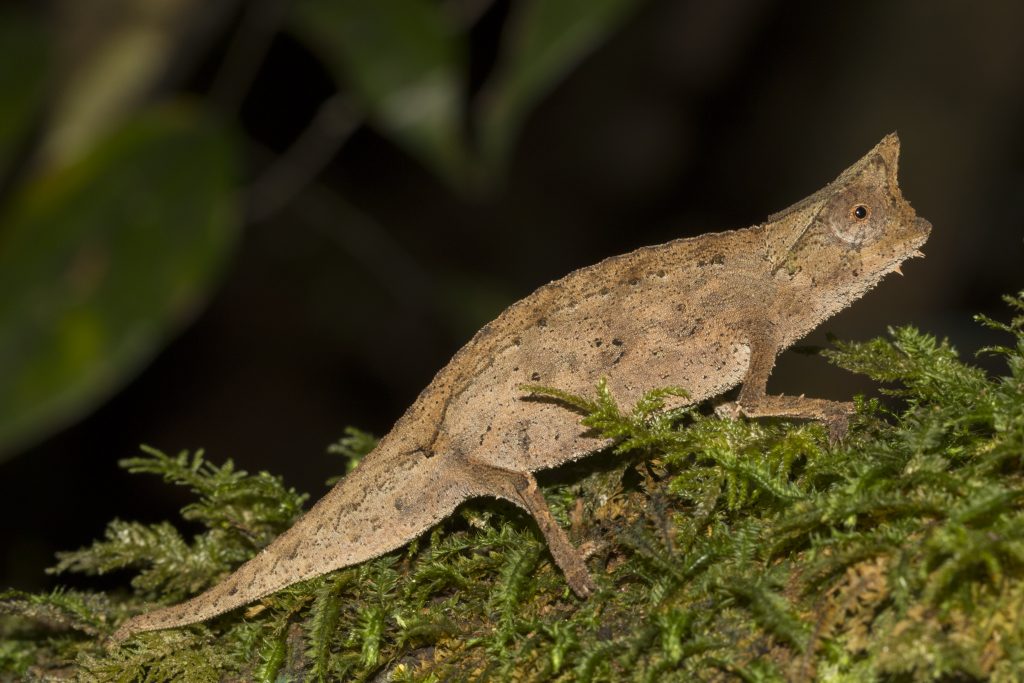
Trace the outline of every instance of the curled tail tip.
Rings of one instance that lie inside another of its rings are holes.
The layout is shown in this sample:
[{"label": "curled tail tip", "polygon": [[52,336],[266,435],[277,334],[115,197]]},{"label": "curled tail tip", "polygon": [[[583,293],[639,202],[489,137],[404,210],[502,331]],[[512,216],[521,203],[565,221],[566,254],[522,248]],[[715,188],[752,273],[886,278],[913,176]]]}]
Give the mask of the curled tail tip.
[{"label": "curled tail tip", "polygon": [[175,627],[178,624],[154,625],[150,618],[153,612],[149,612],[133,616],[121,623],[105,640],[103,644],[108,651],[120,647],[127,640],[141,633]]},{"label": "curled tail tip", "polygon": [[133,623],[137,619],[133,617],[124,622],[110,635],[106,639],[103,644],[104,648],[109,651],[119,648],[123,642],[136,633],[137,629],[133,627]]},{"label": "curled tail tip", "polygon": [[130,618],[125,621],[106,638],[103,643],[103,647],[109,651],[119,648],[125,641],[141,633],[149,631],[168,629],[176,627],[178,625],[172,624],[165,626],[154,625],[146,623],[148,614],[144,613]]}]

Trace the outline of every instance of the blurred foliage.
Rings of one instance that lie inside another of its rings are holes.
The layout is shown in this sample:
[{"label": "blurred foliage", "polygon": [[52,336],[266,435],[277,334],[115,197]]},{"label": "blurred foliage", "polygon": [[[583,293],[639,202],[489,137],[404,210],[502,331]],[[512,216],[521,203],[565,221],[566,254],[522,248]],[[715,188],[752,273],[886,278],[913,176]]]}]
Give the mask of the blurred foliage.
[{"label": "blurred foliage", "polygon": [[409,149],[461,191],[470,193],[494,181],[500,173],[527,114],[582,58],[624,22],[641,0],[594,0],[551,3],[540,0],[525,0],[512,4],[498,64],[484,87],[477,107],[469,103],[467,59],[469,46],[467,27],[459,27],[451,5],[427,0],[385,0],[369,3],[352,0],[300,0],[293,30],[318,49],[339,80],[357,91],[372,120],[384,132]]},{"label": "blurred foliage", "polygon": [[9,6],[0,6],[0,182],[11,168],[12,157],[28,144],[27,138],[44,94],[49,57],[45,49],[46,37],[41,26],[24,13]]},{"label": "blurred foliage", "polygon": [[434,168],[440,174],[457,183],[465,180],[467,159],[462,118],[467,59],[465,40],[446,19],[441,4],[424,0],[381,0],[375,3],[356,0],[305,0],[298,4],[296,28],[324,57],[325,62],[353,88],[382,130]]},{"label": "blurred foliage", "polygon": [[539,1],[516,3],[516,15],[511,18],[508,39],[492,80],[487,84],[481,97],[479,133],[483,162],[499,169],[506,161],[529,111],[588,53],[629,16],[629,12],[639,4],[639,0],[565,0],[561,2]]},{"label": "blurred foliage", "polygon": [[0,448],[12,449],[80,415],[122,384],[190,317],[216,280],[235,235],[235,215],[227,200],[234,178],[232,152],[224,131],[191,107],[179,106],[146,111],[94,146],[90,153],[70,166],[35,176],[0,214],[0,400]]},{"label": "blurred foliage", "polygon": [[[563,681],[822,680],[845,681],[1019,680],[1024,658],[1024,294],[1007,300],[1016,311],[1012,322],[980,321],[1007,334],[1010,344],[986,350],[1006,358],[1007,375],[993,378],[961,360],[949,345],[909,327],[892,330],[889,339],[841,345],[827,353],[832,362],[889,384],[894,407],[860,399],[848,439],[833,447],[820,424],[717,419],[708,405],[665,411],[665,400],[678,389],[652,391],[631,410],[623,411],[602,384],[594,399],[533,387],[583,415],[586,425],[615,441],[610,451],[570,467],[544,489],[554,513],[594,550],[588,561],[600,590],[586,602],[573,598],[529,517],[508,505],[478,500],[403,550],[290,587],[246,608],[188,628],[142,634],[107,652],[102,638],[129,614],[181,598],[176,576],[194,576],[194,591],[217,580],[289,523],[302,499],[269,474],[249,475],[209,465],[201,456],[170,458],[155,451],[123,463],[134,471],[156,473],[201,495],[183,515],[205,528],[182,555],[119,534],[62,558],[61,569],[91,572],[130,566],[167,579],[135,581],[129,596],[76,592],[0,594],[0,668],[33,680],[63,672],[83,680],[217,680],[235,675],[245,680],[472,680]],[[336,451],[355,458],[373,443],[365,434],[350,432]],[[170,525],[137,525],[156,534]],[[194,554],[218,559],[195,564]]]},{"label": "blurred foliage", "polygon": [[[140,371],[208,300],[233,249],[247,188],[258,188],[261,195],[295,194],[294,177],[313,182],[320,168],[298,169],[311,142],[297,140],[292,154],[284,152],[288,173],[275,173],[273,160],[265,178],[290,181],[281,191],[259,182],[243,187],[239,168],[246,141],[238,122],[223,120],[216,92],[186,98],[167,77],[187,36],[187,13],[209,11],[202,3],[172,3],[147,13],[143,0],[117,0],[116,21],[91,27],[108,35],[76,36],[77,25],[45,24],[37,13],[0,8],[0,378],[0,458],[8,456],[88,413]],[[609,0],[553,6],[538,0],[513,4],[508,21],[511,33],[479,110],[480,121],[470,121],[468,35],[488,3],[461,17],[458,3],[400,0],[377,2],[300,0],[281,21],[337,75],[340,90],[385,134],[460,191],[469,192],[494,179],[528,111],[589,51],[621,24],[635,0]],[[219,67],[229,77],[245,78],[230,49]],[[474,145],[472,133],[479,132],[486,144]],[[344,137],[351,127],[330,133]]]}]

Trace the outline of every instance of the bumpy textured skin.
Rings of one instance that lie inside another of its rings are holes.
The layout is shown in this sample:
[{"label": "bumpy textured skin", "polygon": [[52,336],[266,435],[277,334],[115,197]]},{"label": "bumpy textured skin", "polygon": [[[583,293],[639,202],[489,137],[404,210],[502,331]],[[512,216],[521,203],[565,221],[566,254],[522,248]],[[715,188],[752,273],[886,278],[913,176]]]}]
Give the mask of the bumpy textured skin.
[{"label": "bumpy textured skin", "polygon": [[482,329],[453,357],[370,454],[288,531],[213,588],[190,600],[129,619],[111,638],[115,643],[137,632],[193,624],[247,603],[296,582],[372,558],[401,546],[450,514],[463,500],[481,495],[508,499],[532,513],[573,590],[584,597],[594,588],[582,558],[553,519],[531,473],[582,457],[606,445],[580,428],[578,415],[552,402],[532,400],[520,387],[533,382],[587,395],[603,376],[617,399],[627,406],[649,388],[672,384],[686,388],[695,403],[744,383],[736,403],[721,407],[724,414],[779,415],[823,420],[838,438],[853,407],[848,403],[765,394],[765,386],[778,354],[832,315],[848,306],[919,250],[931,228],[902,198],[896,176],[900,142],[893,133],[826,187],[756,227],[673,241],[608,259],[539,288]]}]

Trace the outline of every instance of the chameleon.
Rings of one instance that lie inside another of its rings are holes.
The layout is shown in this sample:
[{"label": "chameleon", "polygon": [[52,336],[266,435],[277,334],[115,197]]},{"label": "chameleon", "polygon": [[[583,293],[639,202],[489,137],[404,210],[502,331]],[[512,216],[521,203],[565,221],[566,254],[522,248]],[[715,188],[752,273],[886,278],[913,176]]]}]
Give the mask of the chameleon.
[{"label": "chameleon", "polygon": [[584,558],[553,517],[533,473],[582,458],[609,444],[579,424],[575,413],[551,401],[533,400],[527,385],[542,384],[582,395],[603,379],[618,400],[636,400],[653,386],[677,385],[689,392],[682,405],[708,400],[742,384],[735,400],[718,406],[725,416],[800,418],[823,422],[834,440],[844,435],[854,404],[801,396],[768,395],[765,386],[779,354],[831,316],[856,301],[909,258],[917,257],[932,228],[903,197],[896,178],[901,143],[893,132],[822,189],[753,227],[680,239],[611,257],[538,288],[479,330],[439,372],[371,452],[289,529],[224,579],[196,597],[129,618],[110,637],[115,644],[136,633],[196,623],[257,600],[291,584],[374,558],[408,543],[454,512],[467,499],[490,496],[509,501],[531,514],[570,588],[583,599],[596,589]]}]

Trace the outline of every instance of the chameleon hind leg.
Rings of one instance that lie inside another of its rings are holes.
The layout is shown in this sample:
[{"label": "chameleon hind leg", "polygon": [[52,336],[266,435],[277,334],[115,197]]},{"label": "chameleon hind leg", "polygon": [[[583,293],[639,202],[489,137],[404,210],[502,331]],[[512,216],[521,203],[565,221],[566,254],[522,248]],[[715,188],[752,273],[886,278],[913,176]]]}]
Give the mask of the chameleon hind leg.
[{"label": "chameleon hind leg", "polygon": [[555,562],[563,572],[570,587],[579,597],[588,597],[596,588],[579,550],[572,545],[565,532],[556,522],[541,492],[534,476],[528,472],[520,472],[497,467],[471,459],[465,459],[464,468],[477,493],[507,500],[522,508],[535,519]]}]

